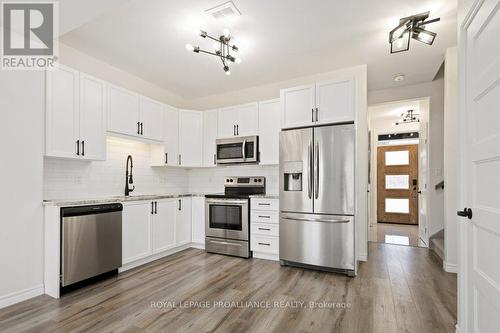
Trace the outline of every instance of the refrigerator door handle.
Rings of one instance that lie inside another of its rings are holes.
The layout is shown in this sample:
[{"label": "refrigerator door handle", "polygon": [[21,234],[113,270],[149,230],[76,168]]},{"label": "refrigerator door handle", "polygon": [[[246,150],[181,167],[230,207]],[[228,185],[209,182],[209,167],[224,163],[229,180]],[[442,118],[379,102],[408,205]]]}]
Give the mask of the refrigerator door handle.
[{"label": "refrigerator door handle", "polygon": [[309,171],[308,180],[308,198],[311,199],[312,197],[312,174],[313,176],[312,167],[312,143],[313,142],[309,141],[308,148],[308,159],[307,164],[308,162],[308,173]]},{"label": "refrigerator door handle", "polygon": [[315,182],[314,187],[315,195],[315,199],[318,199],[319,195],[319,142],[316,142],[315,149],[316,147],[315,157],[316,161],[315,170]]}]

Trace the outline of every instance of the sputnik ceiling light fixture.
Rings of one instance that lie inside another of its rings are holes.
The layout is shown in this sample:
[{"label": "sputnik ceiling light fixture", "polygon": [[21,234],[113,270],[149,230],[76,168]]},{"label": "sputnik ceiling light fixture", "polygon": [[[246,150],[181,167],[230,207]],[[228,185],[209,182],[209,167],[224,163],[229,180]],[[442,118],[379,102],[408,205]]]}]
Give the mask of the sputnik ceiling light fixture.
[{"label": "sputnik ceiling light fixture", "polygon": [[389,37],[389,42],[391,46],[390,50],[391,54],[410,50],[409,49],[410,43],[410,37],[426,44],[432,45],[437,34],[424,29],[426,25],[440,21],[440,18],[427,20],[430,14],[430,12],[423,13],[403,18],[400,19],[399,25],[390,32]]},{"label": "sputnik ceiling light fixture", "polygon": [[235,63],[239,64],[242,60],[231,55],[231,51],[238,52],[238,48],[235,44],[230,44],[231,35],[228,29],[224,29],[224,33],[218,38],[213,37],[209,35],[206,31],[200,30],[200,36],[204,38],[208,38],[216,42],[214,46],[215,49],[214,52],[208,51],[202,49],[198,46],[194,46],[190,44],[186,44],[186,49],[193,52],[198,53],[203,53],[219,57],[223,65],[223,69],[226,75],[231,75],[230,69],[228,63]]},{"label": "sputnik ceiling light fixture", "polygon": [[419,122],[419,114],[417,113],[413,110],[409,110],[401,114],[401,118],[400,122],[395,122],[394,125],[399,125],[408,123],[412,123]]}]

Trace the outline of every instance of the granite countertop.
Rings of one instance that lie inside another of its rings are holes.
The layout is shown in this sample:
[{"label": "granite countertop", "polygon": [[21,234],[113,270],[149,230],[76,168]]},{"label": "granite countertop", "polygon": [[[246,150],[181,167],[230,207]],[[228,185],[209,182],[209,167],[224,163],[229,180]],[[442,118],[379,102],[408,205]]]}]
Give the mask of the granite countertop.
[{"label": "granite countertop", "polygon": [[275,199],[279,199],[279,195],[277,194],[258,194],[254,195],[250,195],[250,198],[258,198]]},{"label": "granite countertop", "polygon": [[114,196],[94,198],[74,199],[60,199],[44,200],[43,203],[44,206],[69,206],[88,205],[109,203],[126,202],[133,201],[150,200],[186,197],[203,197],[208,193],[161,193],[159,194],[155,194],[133,195],[127,197],[123,196]]}]

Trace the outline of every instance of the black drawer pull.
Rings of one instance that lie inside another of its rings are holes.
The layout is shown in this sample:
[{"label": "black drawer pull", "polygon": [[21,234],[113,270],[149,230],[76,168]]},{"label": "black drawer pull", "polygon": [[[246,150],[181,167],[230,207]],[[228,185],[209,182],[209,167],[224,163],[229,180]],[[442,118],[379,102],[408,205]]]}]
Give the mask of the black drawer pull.
[{"label": "black drawer pull", "polygon": [[261,218],[265,218],[270,219],[270,216],[266,216],[260,215],[257,217]]},{"label": "black drawer pull", "polygon": [[258,203],[258,205],[263,206],[270,206],[270,203]]},{"label": "black drawer pull", "polygon": [[257,243],[260,245],[269,246],[271,245],[268,243],[262,243],[261,242]]},{"label": "black drawer pull", "polygon": [[258,230],[269,231],[271,231],[271,229],[267,228],[258,228]]}]

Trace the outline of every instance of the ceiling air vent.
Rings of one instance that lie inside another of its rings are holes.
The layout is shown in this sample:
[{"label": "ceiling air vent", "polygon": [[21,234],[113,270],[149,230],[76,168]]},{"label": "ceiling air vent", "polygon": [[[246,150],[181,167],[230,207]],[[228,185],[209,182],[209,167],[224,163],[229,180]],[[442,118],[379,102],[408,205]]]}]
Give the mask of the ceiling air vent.
[{"label": "ceiling air vent", "polygon": [[208,14],[213,16],[217,20],[225,18],[232,16],[237,16],[241,15],[241,13],[232,1],[229,1],[222,4],[209,9],[205,11]]}]

